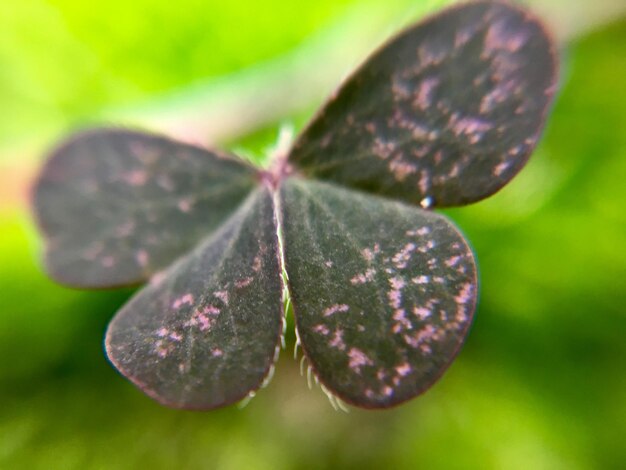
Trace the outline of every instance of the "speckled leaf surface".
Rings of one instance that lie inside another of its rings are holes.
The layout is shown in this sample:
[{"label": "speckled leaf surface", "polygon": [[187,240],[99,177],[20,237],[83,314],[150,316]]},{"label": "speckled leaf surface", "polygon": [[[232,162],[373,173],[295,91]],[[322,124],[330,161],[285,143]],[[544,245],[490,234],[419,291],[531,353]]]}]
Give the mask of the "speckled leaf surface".
[{"label": "speckled leaf surface", "polygon": [[255,191],[219,231],[192,252],[161,275],[157,276],[118,313],[109,326],[106,342],[108,356],[117,369],[146,393],[160,402],[174,407],[194,409],[210,409],[236,402],[260,386],[273,364],[282,328],[282,283],[272,199],[266,188]]},{"label": "speckled leaf surface", "polygon": [[106,287],[139,283],[165,267],[192,248],[231,215],[256,184],[256,169],[232,157],[173,141],[164,137],[124,130],[102,129],[79,134],[58,146],[47,162],[34,189],[34,204],[37,220],[46,238],[46,265],[51,276],[59,282],[80,287]]},{"label": "speckled leaf surface", "polygon": [[525,11],[507,4],[482,1],[453,7],[405,31],[386,44],[349,78],[314,119],[295,143],[289,160],[305,175],[424,205],[440,207],[461,205],[480,200],[501,188],[523,167],[539,138],[556,88],[557,68],[554,45],[538,20]]},{"label": "speckled leaf surface", "polygon": [[460,233],[445,217],[408,205],[318,182],[290,179],[282,187],[280,200],[283,223],[284,254],[297,328],[303,349],[319,379],[334,393],[347,402],[366,408],[376,408],[394,406],[413,397],[429,388],[443,372],[455,356],[466,335],[474,313],[477,288],[476,270],[472,253]]}]

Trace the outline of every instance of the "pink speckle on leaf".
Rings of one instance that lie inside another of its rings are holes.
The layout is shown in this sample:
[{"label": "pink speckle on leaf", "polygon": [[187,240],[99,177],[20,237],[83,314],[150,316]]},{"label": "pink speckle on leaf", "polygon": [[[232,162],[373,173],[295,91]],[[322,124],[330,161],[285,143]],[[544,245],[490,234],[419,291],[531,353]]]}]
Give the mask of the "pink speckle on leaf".
[{"label": "pink speckle on leaf", "polygon": [[448,267],[453,267],[460,261],[462,257],[460,255],[456,255],[449,258],[445,261],[445,265]]},{"label": "pink speckle on leaf", "polygon": [[111,256],[105,256],[101,258],[101,262],[102,266],[109,268],[114,266],[115,265],[115,261],[113,257]]},{"label": "pink speckle on leaf", "polygon": [[430,234],[431,231],[429,227],[421,227],[421,228],[414,230],[410,230],[406,232],[407,237],[408,236],[417,236],[422,237],[426,235]]},{"label": "pink speckle on leaf", "polygon": [[172,332],[171,334],[170,332],[169,338],[173,341],[178,342],[182,340],[182,336],[180,333],[176,332]]},{"label": "pink speckle on leaf", "polygon": [[398,308],[401,306],[402,300],[402,295],[400,290],[390,290],[387,295],[391,306],[394,308]]},{"label": "pink speckle on leaf", "polygon": [[491,54],[499,50],[505,50],[511,53],[516,53],[529,41],[529,33],[525,31],[516,31],[510,28],[508,24],[503,21],[492,23],[487,31],[485,38],[485,50]]},{"label": "pink speckle on leaf", "polygon": [[396,149],[395,145],[392,141],[387,142],[382,140],[382,139],[378,137],[374,139],[373,152],[379,159],[385,160],[389,158],[393,153]]},{"label": "pink speckle on leaf", "polygon": [[406,267],[411,258],[411,255],[417,246],[413,243],[407,243],[402,249],[393,256],[392,261],[397,269],[402,269]]},{"label": "pink speckle on leaf", "polygon": [[147,172],[143,170],[133,170],[123,176],[124,181],[128,184],[132,186],[143,186],[147,182],[148,176]]},{"label": "pink speckle on leaf", "polygon": [[206,315],[216,316],[220,314],[221,310],[217,307],[213,305],[208,305],[204,307],[203,308],[201,312]]},{"label": "pink speckle on leaf", "polygon": [[145,250],[141,249],[136,252],[136,260],[139,266],[142,267],[146,267],[149,261],[149,256],[148,254]]},{"label": "pink speckle on leaf", "polygon": [[154,349],[153,351],[157,354],[159,358],[165,358],[173,351],[175,346],[173,344],[166,342],[167,341],[162,339],[157,341],[154,345]]},{"label": "pink speckle on leaf", "polygon": [[329,330],[327,326],[322,324],[318,324],[313,327],[313,331],[319,333],[323,335],[327,335],[329,334]]},{"label": "pink speckle on leaf", "polygon": [[[392,87],[392,93],[394,94],[394,98],[399,101],[403,101],[407,99],[411,96],[411,87],[406,83],[400,80],[397,76],[393,76]],[[373,128],[368,132],[372,133],[376,130]]]},{"label": "pink speckle on leaf", "polygon": [[334,333],[332,338],[329,344],[331,347],[336,348],[340,350],[345,350],[346,346],[343,340],[343,330],[339,329],[337,329]]},{"label": "pink speckle on leaf", "polygon": [[472,284],[468,283],[465,283],[456,297],[455,296],[455,301],[460,304],[462,304],[466,303],[471,299],[471,295],[473,288]]},{"label": "pink speckle on leaf", "polygon": [[198,326],[201,331],[206,331],[210,329],[216,321],[215,317],[220,314],[220,309],[212,305],[208,305],[194,312],[191,318],[185,325],[188,326]]},{"label": "pink speckle on leaf", "polygon": [[322,316],[326,317],[330,316],[338,312],[346,312],[349,310],[349,306],[345,304],[335,304],[325,309]]},{"label": "pink speckle on leaf", "polygon": [[456,317],[455,315],[455,320],[460,323],[464,323],[467,319],[466,309],[464,305],[462,304],[457,306]]},{"label": "pink speckle on leaf", "polygon": [[163,358],[167,357],[170,348],[161,346],[156,348],[157,355],[161,358]]},{"label": "pink speckle on leaf", "polygon": [[388,167],[390,171],[395,176],[396,180],[401,182],[405,180],[410,174],[417,172],[417,166],[400,158],[401,157],[396,157],[389,162]]},{"label": "pink speckle on leaf", "polygon": [[399,376],[404,377],[408,375],[412,372],[412,368],[409,363],[404,362],[406,363],[400,364],[401,365],[395,367],[395,371]]},{"label": "pink speckle on leaf", "polygon": [[366,248],[361,251],[362,256],[365,260],[369,262],[373,261],[374,257],[374,255],[373,251],[368,248]]},{"label": "pink speckle on leaf", "polygon": [[205,331],[211,328],[212,322],[207,316],[202,313],[198,313],[195,317],[196,320],[199,327],[201,331]]},{"label": "pink speckle on leaf", "polygon": [[390,305],[394,308],[400,308],[402,301],[402,295],[401,290],[405,285],[405,280],[397,276],[390,279],[389,282],[392,288],[387,294],[389,301]]},{"label": "pink speckle on leaf", "polygon": [[393,316],[393,319],[397,321],[406,321],[406,313],[404,309],[396,309]]},{"label": "pink speckle on leaf", "polygon": [[414,348],[418,348],[421,344],[430,342],[433,338],[436,331],[434,325],[426,325],[426,326],[412,335],[404,335],[405,342],[409,345]]},{"label": "pink speckle on leaf", "polygon": [[355,275],[350,281],[353,285],[362,284],[364,284],[372,281],[373,280],[376,273],[376,269],[370,268],[363,273]]},{"label": "pink speckle on leaf", "polygon": [[374,246],[372,249],[368,248],[363,249],[361,252],[362,257],[367,261],[369,262],[373,261],[376,255],[380,253],[380,245],[376,242]]},{"label": "pink speckle on leaf", "polygon": [[229,294],[227,291],[223,290],[222,291],[218,291],[214,293],[214,296],[218,298],[220,300],[226,305],[228,305],[229,301]]},{"label": "pink speckle on leaf", "polygon": [[440,81],[439,79],[433,77],[429,77],[420,82],[418,86],[417,91],[416,98],[414,102],[415,105],[422,110],[426,110],[432,105],[433,93],[436,87],[439,85]]},{"label": "pink speckle on leaf", "polygon": [[348,351],[349,361],[349,367],[357,373],[361,374],[361,368],[364,366],[369,366],[373,365],[373,362],[364,352],[357,348],[352,348]]},{"label": "pink speckle on leaf", "polygon": [[246,287],[252,283],[254,279],[251,277],[246,277],[246,278],[239,280],[235,282],[235,287],[240,289]]},{"label": "pink speckle on leaf", "polygon": [[510,162],[506,161],[500,163],[494,167],[493,174],[497,177],[501,176],[504,171],[510,166]]},{"label": "pink speckle on leaf", "polygon": [[418,187],[419,189],[422,194],[426,194],[430,188],[431,181],[430,174],[427,170],[423,170],[422,169],[420,178],[418,183]]},{"label": "pink speckle on leaf", "polygon": [[432,313],[430,309],[422,307],[414,307],[413,312],[420,320],[424,320],[429,317]]},{"label": "pink speckle on leaf", "polygon": [[392,288],[395,289],[399,290],[405,287],[406,283],[402,277],[397,276],[390,279],[389,282]]},{"label": "pink speckle on leaf", "polygon": [[430,280],[429,276],[425,275],[421,275],[411,279],[411,282],[415,284],[420,285],[428,284]]},{"label": "pink speckle on leaf", "polygon": [[179,200],[177,205],[180,211],[184,213],[189,213],[191,209],[192,204],[192,200],[188,198],[183,199]]},{"label": "pink speckle on leaf", "polygon": [[420,67],[424,68],[437,65],[441,63],[447,55],[447,51],[442,48],[434,48],[428,44],[423,46],[418,49],[418,55]]},{"label": "pink speckle on leaf", "polygon": [[165,271],[160,271],[156,273],[150,278],[150,284],[156,286],[158,286],[163,283],[166,278],[166,274]]},{"label": "pink speckle on leaf", "polygon": [[506,101],[506,100],[509,95],[518,84],[513,80],[511,80],[499,84],[486,94],[484,96],[481,101],[480,110],[480,114],[486,114],[492,112],[497,106]]},{"label": "pink speckle on leaf", "polygon": [[395,322],[392,328],[392,333],[396,334],[406,329],[412,329],[412,324],[406,316],[406,310],[398,308],[395,311],[393,315],[393,319]]},{"label": "pink speckle on leaf", "polygon": [[194,298],[192,294],[188,293],[174,300],[172,306],[174,309],[178,309],[184,305],[192,305],[194,302]]},{"label": "pink speckle on leaf", "polygon": [[459,117],[458,113],[455,113],[451,116],[449,124],[454,132],[457,136],[464,135],[475,136],[479,136],[493,128],[492,124],[484,120],[474,117]]},{"label": "pink speckle on leaf", "polygon": [[458,31],[455,36],[455,48],[460,48],[467,44],[473,35],[472,31],[467,29],[463,29]]},{"label": "pink speckle on leaf", "polygon": [[440,165],[443,159],[443,152],[440,150],[436,152],[434,158],[433,158],[435,165]]}]

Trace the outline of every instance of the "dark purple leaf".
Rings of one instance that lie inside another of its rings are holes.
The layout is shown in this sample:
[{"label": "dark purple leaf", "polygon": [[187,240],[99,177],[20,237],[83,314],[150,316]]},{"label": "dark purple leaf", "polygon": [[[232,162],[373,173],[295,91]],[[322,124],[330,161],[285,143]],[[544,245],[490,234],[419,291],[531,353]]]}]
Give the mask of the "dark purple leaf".
[{"label": "dark purple leaf", "polygon": [[292,179],[285,183],[281,192],[285,263],[298,331],[303,350],[322,383],[342,399],[357,406],[374,408],[394,406],[428,389],[444,371],[455,356],[467,333],[475,308],[477,284],[473,255],[460,233],[445,217],[414,207],[323,183]]},{"label": "dark purple leaf", "polygon": [[295,143],[289,160],[305,175],[428,206],[439,207],[461,205],[480,200],[500,189],[523,167],[539,138],[555,89],[557,78],[557,62],[553,44],[540,22],[526,11],[504,3],[480,1],[455,6],[405,31],[384,46],[347,80]]},{"label": "dark purple leaf", "polygon": [[39,224],[47,239],[46,262],[50,275],[59,282],[80,287],[104,287],[133,284],[146,280],[155,272],[166,267],[218,227],[237,207],[257,183],[257,170],[241,160],[153,135],[123,130],[104,129],[78,134],[55,150],[47,162],[35,187],[35,210]]},{"label": "dark purple leaf", "polygon": [[266,189],[258,189],[214,235],[163,274],[157,276],[118,313],[109,326],[106,341],[107,352],[112,363],[128,378],[147,394],[164,404],[175,407],[194,409],[210,409],[236,402],[261,385],[273,363],[281,332],[282,318],[282,283],[271,195]]}]

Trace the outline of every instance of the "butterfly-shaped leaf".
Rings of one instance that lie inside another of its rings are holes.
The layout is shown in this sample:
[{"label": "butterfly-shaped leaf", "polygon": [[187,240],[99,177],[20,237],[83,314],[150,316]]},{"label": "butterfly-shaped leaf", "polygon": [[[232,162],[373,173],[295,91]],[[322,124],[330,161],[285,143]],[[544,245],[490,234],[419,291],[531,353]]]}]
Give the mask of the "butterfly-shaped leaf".
[{"label": "butterfly-shaped leaf", "polygon": [[555,89],[556,77],[556,58],[553,45],[540,23],[526,11],[503,3],[482,1],[454,7],[407,30],[385,45],[348,79],[298,139],[289,159],[305,175],[412,202],[437,207],[461,205],[480,200],[501,188],[522,168],[538,140]]},{"label": "butterfly-shaped leaf", "polygon": [[476,271],[472,253],[461,235],[445,217],[414,207],[322,183],[293,179],[285,183],[281,192],[285,260],[296,323],[303,349],[319,378],[330,390],[349,403],[368,408],[392,406],[411,398],[427,389],[443,372],[455,356],[464,339],[474,311],[477,288]]},{"label": "butterfly-shaped leaf", "polygon": [[[282,323],[281,273],[285,270],[302,347],[317,377],[332,393],[357,406],[372,408],[392,407],[427,390],[448,367],[466,337],[476,306],[477,278],[473,254],[459,231],[445,217],[421,208],[453,206],[480,200],[501,188],[522,168],[538,139],[555,90],[556,62],[553,45],[539,21],[526,12],[506,3],[479,1],[455,6],[405,31],[379,50],[344,84],[285,154],[268,170],[257,170],[236,159],[153,136],[125,131],[98,131],[80,136],[55,151],[36,186],[35,200],[39,223],[48,237],[48,265],[56,280],[82,286],[106,286],[142,281],[168,265],[116,315],[107,332],[106,348],[113,365],[145,392],[166,405],[205,410],[234,402],[260,386],[272,366]],[[283,253],[279,253],[278,236],[283,233]]]},{"label": "butterfly-shaped leaf", "polygon": [[157,276],[118,313],[109,326],[106,341],[108,357],[120,371],[150,396],[169,406],[194,409],[209,409],[236,402],[261,385],[273,363],[282,328],[282,286],[278,247],[271,195],[266,189],[259,189],[252,194],[222,228],[193,251],[162,274]]},{"label": "butterfly-shaped leaf", "polygon": [[51,276],[62,283],[83,287],[105,287],[134,284],[148,279],[151,274],[166,267],[197,244],[228,217],[256,185],[257,170],[243,161],[157,136],[133,131],[105,129],[86,132],[67,141],[55,150],[47,162],[35,187],[34,200],[38,222],[47,239],[46,265]]}]

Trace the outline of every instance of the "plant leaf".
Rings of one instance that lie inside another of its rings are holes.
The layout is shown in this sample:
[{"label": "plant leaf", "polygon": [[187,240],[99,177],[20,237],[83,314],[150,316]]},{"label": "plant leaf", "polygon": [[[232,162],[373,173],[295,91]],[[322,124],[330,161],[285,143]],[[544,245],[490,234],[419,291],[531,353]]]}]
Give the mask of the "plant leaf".
[{"label": "plant leaf", "polygon": [[167,270],[163,276],[157,276],[128,303],[112,320],[106,336],[106,347],[109,358],[118,370],[151,397],[168,406],[192,409],[210,409],[236,402],[261,385],[273,363],[282,328],[282,285],[272,199],[265,188],[255,191],[222,228],[190,254]]},{"label": "plant leaf", "polygon": [[557,67],[554,45],[540,23],[526,11],[507,4],[481,1],[453,7],[405,31],[386,44],[352,75],[313,120],[295,143],[289,160],[306,175],[415,203],[438,207],[462,205],[483,199],[504,186],[524,165],[538,140],[556,87]]},{"label": "plant leaf", "polygon": [[477,288],[476,271],[472,253],[458,230],[443,216],[414,207],[323,183],[292,179],[286,182],[281,191],[285,259],[297,328],[303,349],[321,382],[342,399],[357,406],[374,408],[394,406],[413,397],[429,388],[443,372],[455,356],[465,337],[474,312]]},{"label": "plant leaf", "polygon": [[256,184],[257,172],[253,167],[240,160],[154,135],[124,130],[100,129],[79,134],[63,143],[49,158],[34,189],[35,211],[41,229],[47,238],[46,263],[50,275],[61,283],[82,287],[108,287],[140,283],[191,249],[229,216],[245,198]]}]

